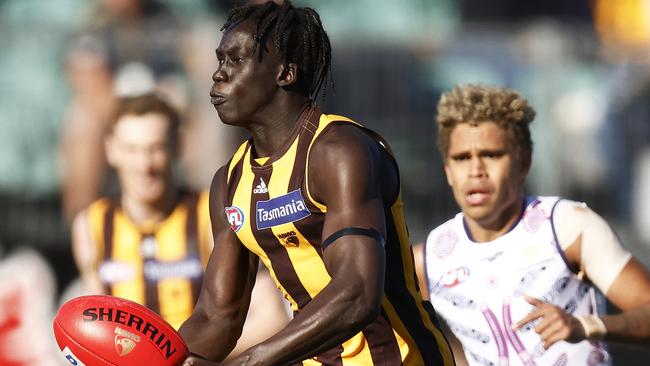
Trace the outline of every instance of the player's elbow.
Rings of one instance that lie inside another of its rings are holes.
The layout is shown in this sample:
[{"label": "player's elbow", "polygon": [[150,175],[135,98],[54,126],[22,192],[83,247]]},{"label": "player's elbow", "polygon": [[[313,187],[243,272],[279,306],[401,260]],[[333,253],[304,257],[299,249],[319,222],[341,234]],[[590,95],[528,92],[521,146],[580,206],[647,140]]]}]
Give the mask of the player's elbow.
[{"label": "player's elbow", "polygon": [[352,315],[350,320],[354,328],[361,329],[373,322],[380,314],[381,310],[381,291],[369,291],[356,291],[351,295],[353,300],[350,305],[349,314]]}]

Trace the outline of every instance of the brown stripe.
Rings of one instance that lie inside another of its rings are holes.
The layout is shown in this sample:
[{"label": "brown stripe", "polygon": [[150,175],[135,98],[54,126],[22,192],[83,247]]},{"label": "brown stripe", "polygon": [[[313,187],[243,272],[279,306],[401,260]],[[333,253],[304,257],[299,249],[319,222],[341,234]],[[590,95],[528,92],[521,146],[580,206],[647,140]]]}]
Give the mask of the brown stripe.
[{"label": "brown stripe", "polygon": [[244,152],[240,158],[238,162],[230,162],[229,166],[234,163],[236,164],[232,171],[230,178],[229,180],[228,175],[228,170],[225,171],[225,182],[228,188],[227,195],[225,196],[226,202],[224,203],[226,208],[227,207],[231,206],[234,198],[235,192],[238,186],[242,176],[243,166],[245,160],[247,156],[250,149],[251,144],[249,140],[246,147]]},{"label": "brown stripe", "polygon": [[324,352],[316,357],[317,361],[321,362],[325,366],[342,366],[343,364],[341,354],[344,350],[343,346],[339,345],[329,350]]},{"label": "brown stripe", "polygon": [[416,300],[409,291],[405,278],[405,276],[415,276],[415,273],[406,273],[403,264],[399,239],[397,231],[392,215],[389,212],[386,216],[387,231],[386,252],[386,273],[392,275],[386,276],[385,287],[385,292],[388,299],[393,305],[398,316],[415,342],[421,354],[426,365],[444,365],[444,359],[438,347],[448,347],[447,343],[443,345],[438,345],[436,338],[432,331],[427,328],[420,314]]},{"label": "brown stripe", "polygon": [[[158,281],[153,280],[148,278],[144,275],[144,268],[146,268],[148,264],[152,262],[156,262],[156,258],[147,258],[143,260],[143,271],[142,275],[144,279],[145,295],[145,303],[144,305],[158,314],[160,314],[160,294],[158,288]],[[157,241],[154,235],[150,233],[141,233],[140,242],[141,246],[144,240],[152,240]],[[156,242],[156,246],[158,245]]]},{"label": "brown stripe", "polygon": [[[115,201],[111,199],[108,203],[104,217],[103,235],[104,245],[104,261],[112,258],[113,245],[114,223],[115,210],[117,205]],[[112,294],[112,285],[109,285],[102,281],[104,292],[108,294]]]},{"label": "brown stripe", "polygon": [[382,314],[372,323],[363,330],[363,334],[367,341],[373,362],[374,365],[380,365],[384,364],[393,365],[400,365],[402,362],[398,343],[393,331],[392,327],[388,321],[388,316],[382,308]]},{"label": "brown stripe", "polygon": [[[252,195],[250,211],[251,215],[251,230],[256,241],[269,258],[276,277],[288,293],[297,303],[299,308],[304,307],[312,298],[301,282],[288,254],[287,250],[275,236],[270,228],[258,230],[256,226],[257,219],[256,202],[269,199],[269,192]],[[262,179],[270,183],[272,172],[272,164],[265,169],[258,169],[252,182],[252,186],[248,188],[252,192],[257,183]]]},{"label": "brown stripe", "polygon": [[[187,217],[185,231],[187,252],[186,257],[190,258],[194,258],[201,262],[200,248],[198,239],[199,235],[197,212],[198,208],[198,194],[190,191],[185,199],[185,203],[187,208]],[[200,278],[190,278],[193,302],[195,303],[198,298],[201,285]]]}]

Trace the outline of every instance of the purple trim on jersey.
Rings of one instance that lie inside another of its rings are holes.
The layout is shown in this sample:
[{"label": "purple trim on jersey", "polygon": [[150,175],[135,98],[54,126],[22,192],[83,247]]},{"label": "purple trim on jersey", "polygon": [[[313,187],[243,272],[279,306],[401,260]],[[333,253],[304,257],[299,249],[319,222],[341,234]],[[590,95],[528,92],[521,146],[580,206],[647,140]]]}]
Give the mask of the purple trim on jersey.
[{"label": "purple trim on jersey", "polygon": [[512,328],[512,322],[510,304],[510,299],[508,296],[504,301],[502,308],[502,313],[504,324],[505,331],[508,339],[517,353],[522,362],[526,366],[536,366],[536,364],[533,360],[531,355],[526,349],[523,343],[515,332]]},{"label": "purple trim on jersey", "polygon": [[427,240],[425,240],[423,246],[423,255],[424,269],[424,273],[425,283],[427,287],[427,291],[429,299],[431,299],[431,289],[428,272],[427,255],[427,249],[428,245],[427,244]]},{"label": "purple trim on jersey", "polygon": [[497,319],[494,313],[487,306],[483,306],[481,310],[486,320],[495,340],[498,349],[499,361],[499,366],[505,366],[509,365],[508,348],[502,331],[500,327]]},{"label": "purple trim on jersey", "polygon": [[[536,200],[536,198],[530,197],[524,197],[524,201],[522,209],[516,221],[512,225],[507,232],[502,235],[505,235],[513,230],[518,225],[522,218],[527,208],[532,201]],[[475,241],[468,226],[464,214],[462,218],[463,227],[468,239],[472,242],[476,242]]]},{"label": "purple trim on jersey", "polygon": [[551,229],[552,229],[553,241],[557,251],[565,264],[568,270],[576,275],[579,273],[572,269],[566,256],[560,245],[559,240],[557,236],[556,230],[554,222],[554,214],[555,210],[558,204],[564,199],[560,198],[553,204],[550,217]]}]

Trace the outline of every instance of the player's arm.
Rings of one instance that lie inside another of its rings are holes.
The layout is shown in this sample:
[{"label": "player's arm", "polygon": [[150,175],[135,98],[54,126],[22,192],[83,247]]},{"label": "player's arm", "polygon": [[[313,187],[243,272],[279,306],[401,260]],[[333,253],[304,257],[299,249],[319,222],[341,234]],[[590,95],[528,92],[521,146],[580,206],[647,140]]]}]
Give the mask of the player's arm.
[{"label": "player's arm", "polygon": [[[421,242],[413,245],[413,250],[416,272],[421,292],[424,300],[429,301],[430,297],[428,286],[425,257],[425,242]],[[454,359],[457,366],[465,366],[469,364],[466,360],[461,342],[457,338],[441,317],[438,317],[440,328],[439,328],[444,334],[451,348],[454,355]]]},{"label": "player's arm", "polygon": [[193,312],[178,331],[187,343],[190,352],[210,360],[222,360],[231,352],[240,336],[248,309],[257,271],[258,259],[240,243],[226,219],[223,202],[224,172],[223,167],[215,175],[210,190],[210,215],[215,245],[208,262],[200,294]]},{"label": "player's arm", "polygon": [[623,249],[617,237],[604,219],[586,207],[572,207],[562,217],[553,221],[557,224],[558,237],[568,262],[577,269],[582,269],[589,280],[593,283],[622,311],[618,314],[601,316],[574,316],[555,306],[533,298],[527,298],[529,302],[538,308],[515,325],[520,326],[531,320],[542,318],[535,329],[541,336],[546,347],[560,340],[576,342],[586,339],[603,339],[607,341],[646,344],[650,343],[650,275],[644,266]]},{"label": "player's arm", "polygon": [[97,248],[91,236],[90,225],[88,218],[87,210],[83,210],[76,214],[72,224],[72,248],[73,256],[79,272],[83,287],[84,293],[91,294],[103,294],[104,290],[96,267],[98,256]]},{"label": "player's arm", "polygon": [[426,271],[425,264],[424,249],[425,243],[421,242],[413,245],[412,248],[414,257],[415,267],[419,285],[420,290],[422,294],[424,300],[429,300],[429,292],[428,285],[426,277],[427,276]]},{"label": "player's arm", "polygon": [[[232,364],[277,365],[292,364],[311,357],[342,343],[361,330],[379,315],[384,279],[385,263],[383,240],[364,235],[345,235],[337,239],[323,250],[323,259],[332,281],[282,330],[274,336],[232,360]],[[322,234],[323,240],[344,228],[361,228],[374,230],[385,238],[385,224],[380,186],[382,157],[375,143],[361,131],[353,127],[342,127],[325,132],[314,144],[311,155],[309,180],[310,190],[318,200],[328,206]],[[391,170],[392,178],[396,181],[396,173]]]}]

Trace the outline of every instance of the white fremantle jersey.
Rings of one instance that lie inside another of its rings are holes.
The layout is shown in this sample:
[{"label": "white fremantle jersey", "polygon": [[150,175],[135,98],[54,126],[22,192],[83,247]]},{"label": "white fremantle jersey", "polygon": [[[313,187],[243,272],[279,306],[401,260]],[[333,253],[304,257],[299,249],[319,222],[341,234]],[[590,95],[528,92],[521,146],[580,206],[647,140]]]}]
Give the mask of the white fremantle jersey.
[{"label": "white fremantle jersey", "polygon": [[[470,365],[549,365],[553,366],[574,365],[610,365],[610,358],[602,343],[585,341],[575,344],[560,341],[544,351],[540,336],[533,329],[539,320],[513,331],[511,326],[534,309],[522,296],[528,295],[556,305],[573,314],[597,314],[596,290],[588,283],[581,281],[568,267],[557,241],[551,218],[555,206],[559,199],[554,197],[527,197],[524,211],[520,220],[508,233],[491,242],[475,243],[468,236],[461,213],[437,228],[430,233],[425,246],[425,259],[428,284],[432,305],[461,342]],[[564,204],[580,204],[564,200]]]}]

